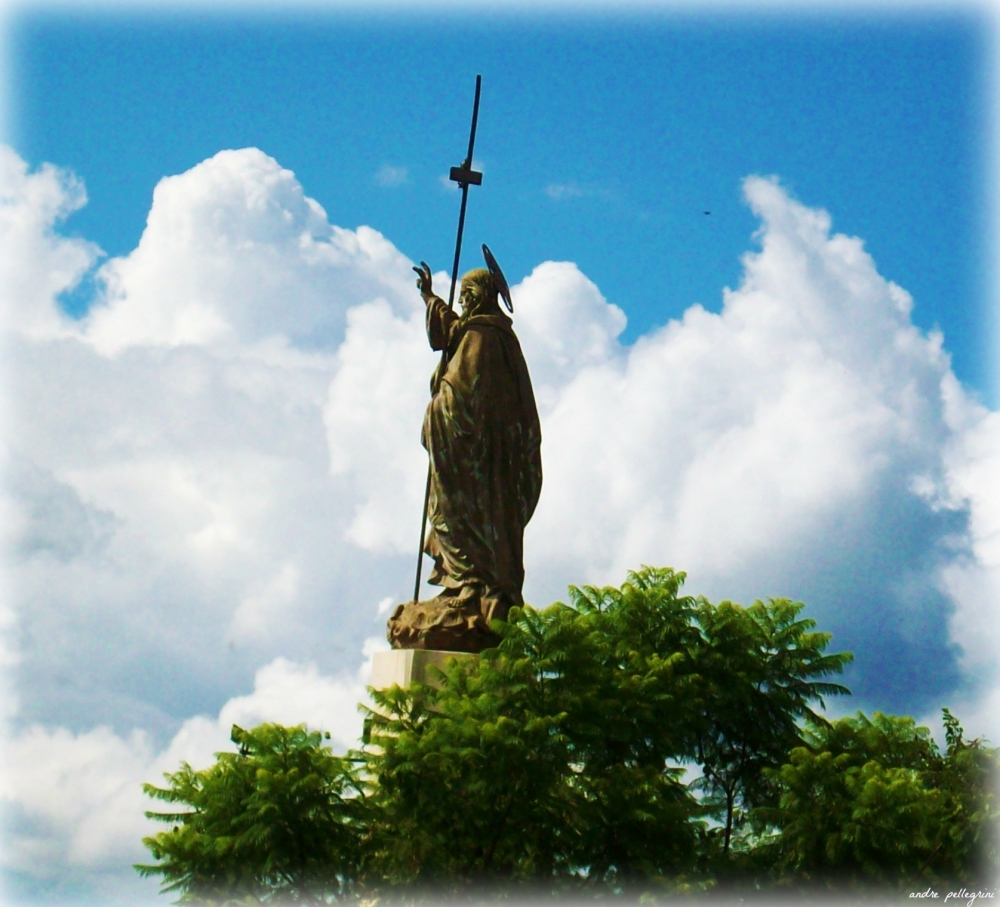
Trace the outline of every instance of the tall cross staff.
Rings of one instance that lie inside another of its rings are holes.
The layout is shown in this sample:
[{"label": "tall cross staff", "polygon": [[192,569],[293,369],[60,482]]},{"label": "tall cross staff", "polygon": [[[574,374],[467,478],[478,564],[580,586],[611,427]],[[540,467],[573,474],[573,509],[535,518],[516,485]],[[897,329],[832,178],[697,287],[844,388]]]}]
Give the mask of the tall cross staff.
[{"label": "tall cross staff", "polygon": [[[455,290],[457,282],[469,186],[482,184],[482,173],[472,170],[472,163],[477,124],[481,85],[481,75],[477,75],[471,127],[467,156],[461,166],[450,168],[450,180],[459,184],[462,189],[462,196],[451,282],[448,303],[449,310],[453,310]],[[422,562],[432,474],[429,463],[424,498],[413,601],[418,601],[422,567]],[[442,352],[442,365],[447,364],[448,352],[446,347]]]}]

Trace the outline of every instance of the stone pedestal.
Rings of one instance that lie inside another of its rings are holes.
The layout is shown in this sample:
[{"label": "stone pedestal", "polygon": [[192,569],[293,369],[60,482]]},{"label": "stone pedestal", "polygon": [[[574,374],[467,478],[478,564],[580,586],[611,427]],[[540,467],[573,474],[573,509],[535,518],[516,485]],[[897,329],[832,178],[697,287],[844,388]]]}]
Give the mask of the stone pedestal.
[{"label": "stone pedestal", "polygon": [[428,669],[432,667],[441,669],[449,660],[475,658],[479,656],[468,653],[427,649],[396,649],[389,651],[374,652],[373,670],[370,686],[377,690],[387,689],[395,685],[406,688],[413,682],[436,686],[437,682]]}]

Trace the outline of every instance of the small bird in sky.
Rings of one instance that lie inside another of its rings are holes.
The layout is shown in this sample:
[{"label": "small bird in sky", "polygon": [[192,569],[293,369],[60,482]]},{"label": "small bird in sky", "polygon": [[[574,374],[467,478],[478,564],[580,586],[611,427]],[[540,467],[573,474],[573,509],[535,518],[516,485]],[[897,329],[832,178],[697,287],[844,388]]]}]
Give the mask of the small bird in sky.
[{"label": "small bird in sky", "polygon": [[710,215],[711,213],[711,211],[706,210],[702,212],[705,215]]}]

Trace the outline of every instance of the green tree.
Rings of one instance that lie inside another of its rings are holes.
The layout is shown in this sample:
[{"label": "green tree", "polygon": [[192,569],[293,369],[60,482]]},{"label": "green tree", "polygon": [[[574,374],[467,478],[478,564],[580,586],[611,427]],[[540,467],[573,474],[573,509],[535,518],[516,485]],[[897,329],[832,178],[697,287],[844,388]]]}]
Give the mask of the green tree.
[{"label": "green tree", "polygon": [[[818,678],[840,671],[851,656],[823,654],[830,635],[810,632],[814,623],[796,618],[802,605],[781,600],[744,609],[728,603],[718,607],[680,594],[684,573],[646,567],[630,574],[621,588],[570,587],[572,607],[559,603],[541,612],[528,608],[512,611],[508,623],[496,625],[503,642],[473,663],[456,664],[442,676],[440,689],[419,688],[374,694],[381,713],[371,715],[378,754],[370,762],[378,813],[385,825],[368,867],[398,884],[446,879],[455,884],[518,879],[562,886],[578,883],[615,892],[687,885],[698,862],[697,844],[707,839],[702,815],[720,812],[716,794],[723,791],[724,849],[728,849],[736,804],[746,809],[761,802],[767,785],[763,769],[780,765],[801,740],[797,722],[823,694],[848,692]],[[699,803],[681,783],[681,763],[696,760],[703,766],[707,805]]]},{"label": "green tree", "polygon": [[379,709],[371,715],[373,742],[378,746],[369,763],[379,819],[368,869],[397,884],[420,882],[532,884],[558,889],[580,885],[615,890],[645,885],[691,863],[695,833],[691,820],[700,808],[680,782],[681,770],[668,760],[693,742],[685,738],[690,666],[685,643],[698,637],[689,624],[693,600],[677,595],[683,575],[648,569],[631,575],[622,589],[571,589],[575,608],[558,603],[540,613],[529,607],[512,611],[508,623],[497,626],[503,642],[472,663],[456,663],[443,673],[440,690],[420,687],[373,694]]},{"label": "green tree", "polygon": [[916,726],[912,718],[875,714],[872,720],[861,714],[811,728],[804,746],[792,750],[788,763],[770,774],[780,788],[779,807],[756,810],[756,819],[773,827],[774,833],[760,844],[758,856],[782,885],[820,885],[830,888],[878,886],[905,887],[951,879],[969,883],[996,869],[995,847],[990,851],[997,814],[990,778],[997,765],[997,754],[977,741],[965,743],[957,723],[946,710],[947,752],[942,755],[926,728]]},{"label": "green tree", "polygon": [[943,714],[947,749],[945,759],[937,761],[929,779],[948,795],[951,807],[942,860],[955,878],[964,874],[972,880],[987,882],[995,881],[1000,864],[998,845],[1000,838],[1000,805],[997,801],[997,784],[1000,780],[1000,749],[987,747],[981,739],[964,740],[963,731],[957,719],[946,707]]},{"label": "green tree", "polygon": [[553,716],[532,709],[532,679],[524,665],[505,664],[512,687],[510,696],[493,695],[494,674],[453,667],[441,692],[423,686],[374,694],[377,704],[392,711],[391,719],[376,713],[371,716],[371,740],[376,746],[367,753],[372,782],[372,822],[368,838],[363,872],[370,887],[420,885],[451,893],[479,883],[512,884],[557,872],[559,832],[567,833],[565,819],[568,814],[565,746]]},{"label": "green tree", "polygon": [[316,902],[349,891],[357,870],[363,803],[361,786],[352,764],[322,746],[323,734],[308,732],[304,726],[289,728],[267,723],[250,731],[233,726],[232,739],[240,751],[217,753],[214,766],[197,772],[184,762],[179,772],[166,775],[167,787],[144,785],[144,792],[156,799],[185,808],[172,812],[146,812],[147,816],[173,825],[173,829],[142,839],[157,863],[136,865],[141,875],[162,877],[164,891],[181,892],[180,903],[243,904],[275,898]]},{"label": "green tree", "polygon": [[[681,595],[684,573],[644,567],[619,587],[570,587],[570,604],[512,610],[507,622],[495,624],[501,643],[474,660],[451,662],[435,685],[374,692],[363,749],[339,759],[323,746],[321,734],[271,725],[232,731],[239,753],[219,753],[213,767],[199,772],[185,764],[163,787],[145,786],[148,794],[175,807],[173,812],[149,813],[174,827],[144,840],[156,862],[136,867],[191,902],[244,903],[273,899],[328,900],[348,894],[381,897],[427,888],[432,895],[466,893],[483,884],[504,892],[651,895],[699,890],[719,883],[785,887],[907,885],[948,878],[985,880],[996,868],[996,750],[966,739],[957,721],[945,710],[945,752],[910,718],[860,715],[828,724],[816,710],[825,696],[848,692],[824,679],[842,671],[850,655],[825,653],[830,638],[801,616],[802,604],[779,599],[743,607]],[[699,781],[684,785],[682,765],[701,766]]]},{"label": "green tree", "polygon": [[[564,619],[575,631],[577,657],[561,660],[561,670],[551,672],[565,706],[564,729],[571,744],[579,830],[573,864],[586,867],[587,881],[623,891],[671,883],[690,874],[702,809],[682,784],[679,763],[694,746],[697,629],[693,626],[695,600],[679,593],[685,574],[648,567],[630,574],[622,587],[570,587],[571,608],[561,608]],[[564,647],[557,636],[550,641],[556,663]]]},{"label": "green tree", "polygon": [[701,599],[694,615],[700,635],[696,658],[699,678],[696,759],[704,774],[697,783],[722,821],[722,854],[728,856],[734,828],[750,809],[776,803],[776,789],[766,770],[782,766],[793,748],[802,744],[800,722],[821,720],[811,707],[814,702],[824,707],[824,696],[850,694],[846,687],[818,679],[841,672],[852,659],[851,653],[823,654],[832,635],[813,631],[816,621],[798,618],[804,605],[784,599],[774,599],[744,608],[726,601],[716,606]]}]

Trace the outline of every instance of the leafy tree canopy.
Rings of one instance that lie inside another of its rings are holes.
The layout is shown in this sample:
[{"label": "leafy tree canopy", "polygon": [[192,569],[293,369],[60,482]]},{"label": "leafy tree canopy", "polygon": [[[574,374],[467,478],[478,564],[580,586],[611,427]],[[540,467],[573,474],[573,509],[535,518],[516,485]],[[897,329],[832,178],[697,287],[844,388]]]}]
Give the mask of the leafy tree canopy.
[{"label": "leafy tree canopy", "polygon": [[157,863],[136,866],[141,875],[161,875],[165,891],[181,892],[180,903],[252,903],[268,899],[310,899],[342,893],[353,884],[359,855],[361,788],[354,766],[321,746],[323,734],[309,732],[302,726],[288,728],[268,723],[248,731],[233,725],[232,741],[240,746],[238,753],[220,752],[213,767],[198,772],[185,763],[177,773],[167,775],[167,787],[144,786],[145,793],[158,800],[185,807],[175,812],[146,812],[148,817],[172,824],[174,828],[143,840]]},{"label": "leafy tree canopy", "polygon": [[644,567],[619,587],[570,587],[570,604],[512,610],[506,623],[493,622],[502,643],[476,659],[451,661],[433,684],[373,691],[362,748],[338,759],[304,728],[233,729],[240,753],[220,753],[212,768],[196,772],[186,765],[147,794],[185,809],[148,815],[173,824],[173,829],[143,840],[157,862],[137,868],[186,900],[255,902],[277,897],[330,899],[353,893],[376,899],[421,890],[433,897],[478,891],[628,895],[693,892],[717,886],[888,884],[951,876],[997,863],[989,832],[998,815],[990,784],[997,752],[964,738],[956,720],[946,712],[947,752],[941,753],[913,719],[863,715],[830,723],[823,718],[824,697],[850,692],[829,680],[852,659],[849,653],[827,654],[830,637],[801,615],[803,604],[778,598],[744,607],[681,595],[684,573]]},{"label": "leafy tree canopy", "polygon": [[772,828],[770,839],[760,843],[756,857],[780,884],[819,883],[828,888],[888,886],[899,888],[958,879],[969,885],[988,882],[997,867],[996,842],[997,802],[992,784],[998,764],[997,751],[985,748],[980,740],[965,741],[956,719],[944,709],[947,749],[943,754],[923,727],[917,727],[912,718],[887,716],[877,712],[871,720],[862,714],[810,728],[804,746],[792,750],[785,765],[768,773],[779,790],[779,807],[757,809],[755,820]]}]

